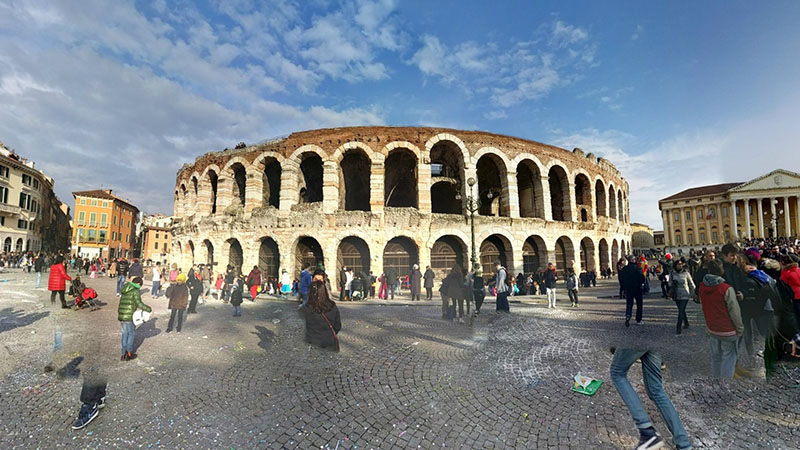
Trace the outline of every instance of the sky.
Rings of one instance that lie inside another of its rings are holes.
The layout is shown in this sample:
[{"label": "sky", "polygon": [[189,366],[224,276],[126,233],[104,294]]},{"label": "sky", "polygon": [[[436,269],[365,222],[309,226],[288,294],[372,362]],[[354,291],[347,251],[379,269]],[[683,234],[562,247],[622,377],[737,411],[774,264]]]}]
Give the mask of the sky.
[{"label": "sky", "polygon": [[110,188],[148,213],[171,213],[176,171],[203,153],[314,128],[362,125],[435,126],[488,131],[591,152],[611,160],[630,183],[631,220],[662,229],[658,200],[692,186],[750,180],[778,168],[800,172],[800,1],[526,2],[357,0],[347,1],[306,0],[136,1],[70,1],[0,0],[0,140],[54,178],[57,196],[74,207],[71,191]]}]

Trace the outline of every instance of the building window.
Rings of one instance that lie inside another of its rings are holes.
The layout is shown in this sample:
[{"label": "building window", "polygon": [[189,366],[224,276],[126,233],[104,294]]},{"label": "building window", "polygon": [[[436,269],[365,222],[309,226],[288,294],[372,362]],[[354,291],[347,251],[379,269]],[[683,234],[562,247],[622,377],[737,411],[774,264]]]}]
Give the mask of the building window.
[{"label": "building window", "polygon": [[107,213],[102,213],[101,215],[100,222],[100,226],[103,227],[107,227]]},{"label": "building window", "polygon": [[686,212],[686,219],[687,221],[691,221],[692,219],[691,212],[692,211],[688,210]]},{"label": "building window", "polygon": [[157,231],[155,234],[155,238],[157,239],[159,238],[159,234]]},{"label": "building window", "polygon": [[713,207],[709,208],[709,217],[713,219],[714,217],[715,219],[715,209],[716,208]]},{"label": "building window", "polygon": [[107,201],[103,201],[102,204],[102,206],[106,208],[108,207],[108,203]]},{"label": "building window", "polygon": [[102,243],[106,243],[107,233],[105,230],[100,230],[99,233],[99,242]]},{"label": "building window", "polygon": [[681,245],[682,243],[681,235],[680,234],[676,234],[676,244]]},{"label": "building window", "polygon": [[703,213],[703,209],[701,208],[700,208],[697,213],[697,217],[699,218],[703,218],[705,217]]},{"label": "building window", "polygon": [[722,210],[723,217],[728,217],[728,207],[723,205]]},{"label": "building window", "polygon": [[81,198],[80,201],[80,205],[87,205],[87,199],[83,198]]},{"label": "building window", "polygon": [[83,241],[85,241],[85,230],[82,228],[78,228],[77,231],[77,242],[79,243]]},{"label": "building window", "polygon": [[78,215],[78,225],[85,225],[85,213],[84,211],[80,211]]},{"label": "building window", "polygon": [[676,222],[677,223],[680,219],[679,212],[675,212],[674,215],[674,222]]},{"label": "building window", "polygon": [[705,232],[700,232],[700,242],[705,242],[706,238],[705,237]]},{"label": "building window", "polygon": [[88,229],[87,237],[88,242],[95,242],[96,240],[96,230],[90,229]]},{"label": "building window", "polygon": [[31,176],[26,174],[22,174],[22,184],[30,186],[32,183],[32,178]]},{"label": "building window", "polygon": [[19,219],[18,222],[18,228],[23,229],[27,229],[28,227],[28,223],[27,221],[23,219]]},{"label": "building window", "polygon": [[91,212],[89,218],[89,226],[96,226],[96,214],[95,212]]},{"label": "building window", "polygon": [[20,193],[19,204],[20,208],[27,209],[31,208],[30,207],[31,197],[29,194],[24,193]]},{"label": "building window", "polygon": [[116,225],[117,225],[117,217],[115,214],[113,217],[113,224]]},{"label": "building window", "polygon": [[7,203],[8,201],[8,195],[9,189],[6,187],[0,186],[0,203]]},{"label": "building window", "polygon": [[748,212],[749,210],[748,214],[751,216],[753,216],[754,210],[754,208],[750,205],[748,205]]},{"label": "building window", "polygon": [[1,165],[0,166],[0,177],[9,178],[9,168],[5,166]]},{"label": "building window", "polygon": [[158,248],[158,244],[159,246],[158,242],[155,242],[154,247],[155,250],[159,249]]},{"label": "building window", "polygon": [[693,233],[688,233],[687,236],[687,243],[689,244],[694,244]]},{"label": "building window", "polygon": [[741,213],[740,208],[737,204],[735,207],[735,213],[737,216],[741,216]]},{"label": "building window", "polygon": [[40,183],[39,182],[37,179],[34,179],[33,182],[33,188],[38,191]]},{"label": "building window", "polygon": [[98,206],[98,201],[96,199],[92,199],[91,202],[91,206]]},{"label": "building window", "polygon": [[0,226],[4,226],[5,224],[5,216],[0,216]]},{"label": "building window", "polygon": [[718,242],[718,234],[715,230],[713,233],[712,231],[712,239],[714,242]]}]

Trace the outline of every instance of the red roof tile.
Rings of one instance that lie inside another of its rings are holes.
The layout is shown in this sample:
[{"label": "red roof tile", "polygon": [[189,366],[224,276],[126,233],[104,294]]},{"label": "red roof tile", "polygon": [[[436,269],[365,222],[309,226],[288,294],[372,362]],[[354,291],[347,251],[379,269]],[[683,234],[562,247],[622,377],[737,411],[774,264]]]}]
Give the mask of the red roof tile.
[{"label": "red roof tile", "polygon": [[677,200],[681,199],[712,195],[724,193],[733,188],[742,184],[743,183],[727,183],[690,188],[660,200],[660,202]]}]

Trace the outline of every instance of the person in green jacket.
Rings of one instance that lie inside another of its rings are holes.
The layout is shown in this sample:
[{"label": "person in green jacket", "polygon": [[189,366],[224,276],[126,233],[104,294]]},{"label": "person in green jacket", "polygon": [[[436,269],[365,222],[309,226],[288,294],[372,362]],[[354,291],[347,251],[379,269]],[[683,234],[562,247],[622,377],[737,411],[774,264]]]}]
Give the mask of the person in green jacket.
[{"label": "person in green jacket", "polygon": [[142,277],[136,277],[124,285],[121,291],[121,295],[118,308],[118,319],[121,323],[122,337],[122,354],[121,361],[129,361],[135,359],[137,356],[133,351],[135,336],[135,327],[132,319],[134,313],[137,309],[141,309],[147,312],[152,312],[151,308],[142,302],[141,297],[140,290],[142,283]]}]

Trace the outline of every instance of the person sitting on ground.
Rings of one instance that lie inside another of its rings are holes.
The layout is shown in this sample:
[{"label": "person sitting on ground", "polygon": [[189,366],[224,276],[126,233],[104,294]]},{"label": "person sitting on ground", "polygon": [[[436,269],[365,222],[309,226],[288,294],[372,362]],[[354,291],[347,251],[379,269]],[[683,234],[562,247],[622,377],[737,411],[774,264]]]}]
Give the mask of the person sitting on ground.
[{"label": "person sitting on ground", "polygon": [[338,334],[341,329],[341,322],[340,313],[335,303],[330,297],[330,293],[323,280],[316,279],[312,283],[309,290],[309,296],[307,304],[301,306],[299,310],[306,323],[306,341],[311,344],[339,352]]}]

